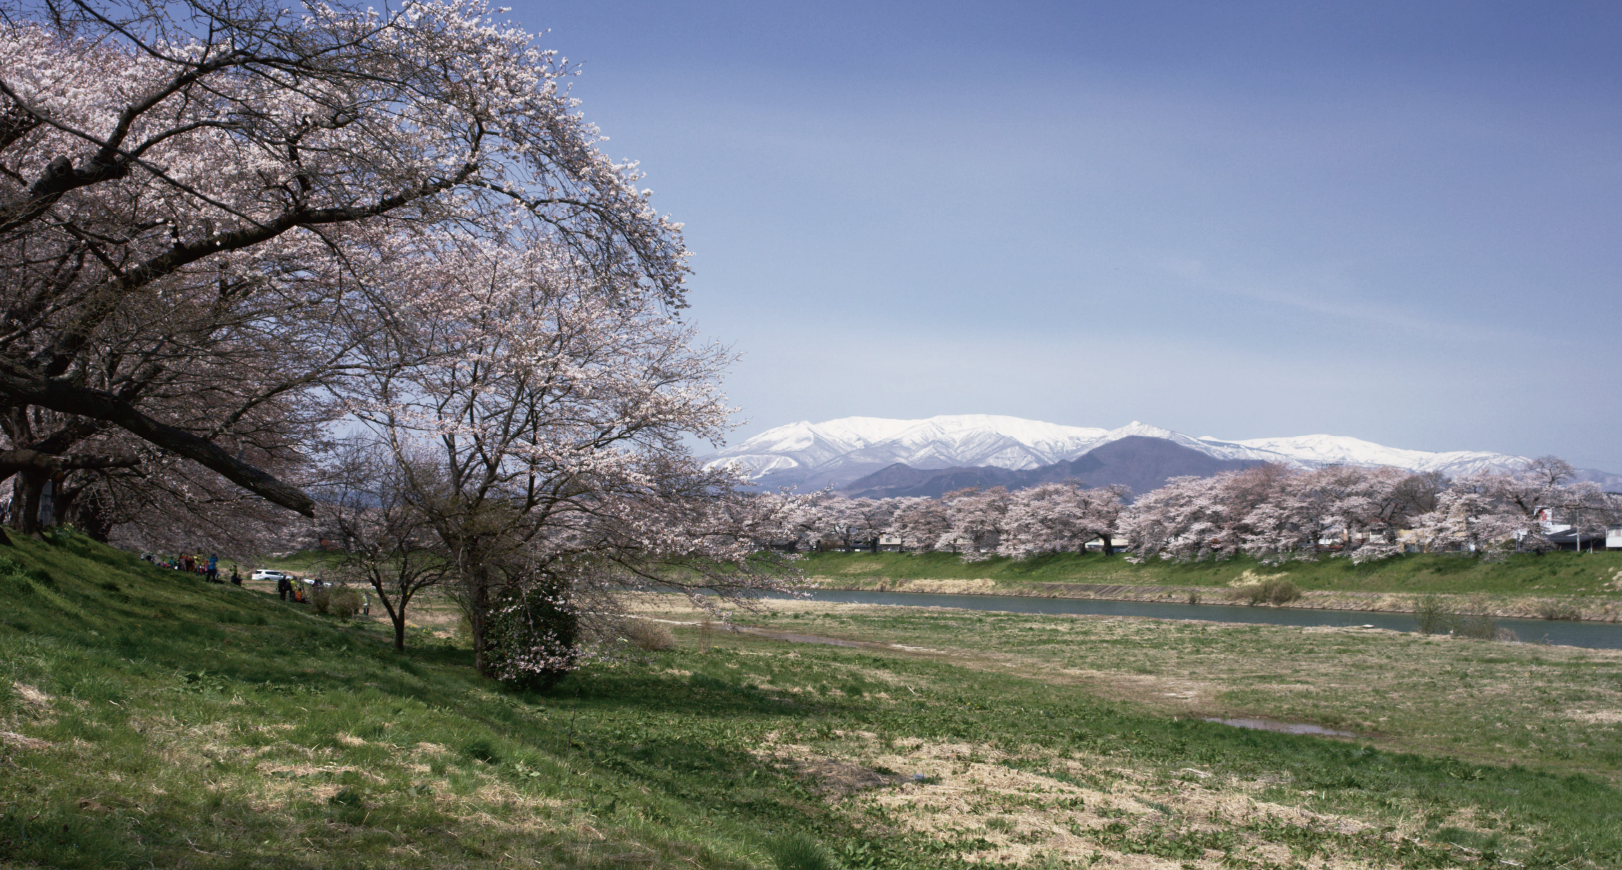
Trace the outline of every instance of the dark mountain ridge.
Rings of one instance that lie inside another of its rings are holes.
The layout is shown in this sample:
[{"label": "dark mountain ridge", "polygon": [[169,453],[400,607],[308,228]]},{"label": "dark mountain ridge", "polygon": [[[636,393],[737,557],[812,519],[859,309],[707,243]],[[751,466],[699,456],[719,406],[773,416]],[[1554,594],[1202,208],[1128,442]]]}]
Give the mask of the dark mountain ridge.
[{"label": "dark mountain ridge", "polygon": [[1074,459],[1026,470],[1012,470],[994,467],[916,469],[898,462],[840,488],[842,492],[852,497],[880,498],[895,497],[938,497],[947,492],[968,487],[988,488],[1001,485],[1011,490],[1074,479],[1088,488],[1122,484],[1138,495],[1158,488],[1173,476],[1207,476],[1262,464],[1254,460],[1221,460],[1165,439],[1143,436],[1128,436],[1098,447]]}]

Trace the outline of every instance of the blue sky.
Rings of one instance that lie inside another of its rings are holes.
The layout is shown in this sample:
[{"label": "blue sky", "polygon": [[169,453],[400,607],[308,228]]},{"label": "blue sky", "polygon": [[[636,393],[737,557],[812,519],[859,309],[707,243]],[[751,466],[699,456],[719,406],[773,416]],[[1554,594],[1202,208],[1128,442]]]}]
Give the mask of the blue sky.
[{"label": "blue sky", "polygon": [[573,91],[605,133],[610,156],[640,160],[660,209],[685,222],[694,257],[690,320],[743,355],[726,384],[744,422],[733,440],[798,419],[986,412],[1105,428],[1140,419],[1190,434],[1237,438],[1330,432],[1406,448],[1562,455],[1579,465],[1622,472],[1622,292],[1622,4],[1398,3],[706,3],[522,2],[509,15],[585,69]]}]

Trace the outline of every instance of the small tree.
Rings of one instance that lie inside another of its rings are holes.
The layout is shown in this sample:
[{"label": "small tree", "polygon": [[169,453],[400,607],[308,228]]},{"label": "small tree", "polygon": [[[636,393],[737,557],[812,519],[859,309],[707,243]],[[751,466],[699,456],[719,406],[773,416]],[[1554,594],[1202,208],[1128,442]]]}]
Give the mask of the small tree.
[{"label": "small tree", "polygon": [[395,650],[405,650],[406,611],[416,594],[441,583],[448,574],[445,558],[435,549],[431,526],[421,506],[414,502],[407,465],[412,459],[395,453],[387,444],[359,438],[339,445],[327,467],[328,479],[319,489],[325,490],[318,516],[337,538],[341,553],[335,557],[340,575],[370,585],[393,624]]}]

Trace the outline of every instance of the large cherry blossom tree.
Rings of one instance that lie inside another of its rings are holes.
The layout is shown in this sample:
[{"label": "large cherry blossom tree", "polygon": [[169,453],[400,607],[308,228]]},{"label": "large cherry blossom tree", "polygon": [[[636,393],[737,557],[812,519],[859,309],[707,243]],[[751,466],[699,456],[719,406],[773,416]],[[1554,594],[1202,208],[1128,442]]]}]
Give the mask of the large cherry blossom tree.
[{"label": "large cherry blossom tree", "polygon": [[1106,551],[1115,534],[1123,504],[1124,487],[1086,489],[1073,482],[1038,485],[1010,494],[1008,509],[1003,519],[1005,531],[998,544],[997,554],[1014,558],[1026,558],[1036,555],[1082,551],[1089,541],[1100,539],[1106,543]]},{"label": "large cherry blossom tree", "polygon": [[0,10],[0,422],[0,474],[25,471],[24,491],[56,473],[136,465],[155,453],[185,459],[281,506],[310,514],[313,501],[288,479],[315,428],[337,416],[368,360],[355,350],[412,316],[447,317],[450,312],[401,304],[398,275],[456,245],[541,246],[608,304],[627,292],[674,310],[684,305],[685,250],[678,226],[653,211],[634,165],[610,161],[567,93],[568,65],[517,27],[496,23],[480,0],[411,1],[397,8],[192,0],[163,3],[75,0],[38,5],[7,0]]},{"label": "large cherry blossom tree", "polygon": [[903,550],[915,552],[932,552],[951,527],[951,519],[944,503],[939,499],[923,497],[906,497],[897,499],[897,505],[889,531],[897,537]]}]

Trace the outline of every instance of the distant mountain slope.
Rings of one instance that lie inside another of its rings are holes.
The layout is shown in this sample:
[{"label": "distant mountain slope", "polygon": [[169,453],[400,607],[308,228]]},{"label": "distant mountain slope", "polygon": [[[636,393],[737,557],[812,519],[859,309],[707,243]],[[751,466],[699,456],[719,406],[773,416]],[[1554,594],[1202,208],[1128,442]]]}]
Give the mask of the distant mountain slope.
[{"label": "distant mountain slope", "polygon": [[[1316,435],[1231,441],[1210,437],[1196,438],[1136,421],[1114,430],[1067,426],[997,415],[948,415],[919,420],[853,417],[818,423],[804,421],[775,428],[705,458],[706,464],[735,466],[758,487],[796,486],[803,491],[828,486],[849,490],[858,480],[901,464],[907,471],[894,471],[889,480],[866,487],[899,489],[922,485],[931,477],[951,471],[962,480],[1001,481],[998,471],[1028,471],[1078,459],[1109,444],[1135,437],[1157,439],[1221,461],[1255,462],[1268,461],[1309,468],[1333,464],[1372,466],[1387,465],[1418,471],[1438,471],[1451,476],[1489,469],[1506,470],[1521,467],[1524,457],[1476,451],[1432,452],[1392,448],[1345,436]],[[1622,489],[1622,475],[1582,469],[1582,476],[1613,490]]]},{"label": "distant mountain slope", "polygon": [[911,496],[934,497],[969,486],[988,487],[1001,485],[1013,489],[1074,479],[1091,488],[1123,483],[1136,495],[1161,487],[1168,478],[1189,475],[1203,477],[1260,464],[1260,460],[1223,460],[1164,438],[1133,435],[1110,441],[1077,458],[1027,470],[1010,470],[995,468],[955,468],[935,471],[915,469],[900,463],[855,481],[841,488],[854,497],[877,498]]},{"label": "distant mountain slope", "polygon": [[817,424],[803,421],[770,430],[706,458],[709,463],[735,465],[760,486],[796,485],[805,490],[842,484],[900,462],[918,470],[960,467],[1035,468],[1079,455],[1108,435],[1108,430],[1071,427],[995,415],[959,415],[907,421],[860,417],[844,418]]},{"label": "distant mountain slope", "polygon": [[1348,436],[1311,435],[1298,437],[1250,439],[1234,442],[1221,442],[1214,439],[1199,439],[1214,447],[1232,445],[1253,450],[1262,450],[1287,456],[1303,464],[1322,466],[1331,464],[1393,466],[1422,472],[1441,471],[1452,476],[1483,470],[1502,469],[1507,465],[1525,461],[1520,457],[1477,451],[1456,451],[1436,453],[1387,447]]}]

